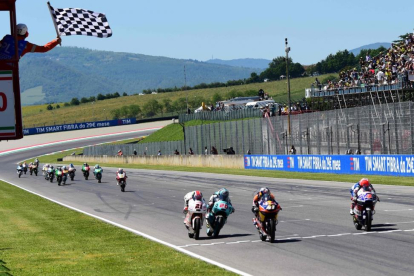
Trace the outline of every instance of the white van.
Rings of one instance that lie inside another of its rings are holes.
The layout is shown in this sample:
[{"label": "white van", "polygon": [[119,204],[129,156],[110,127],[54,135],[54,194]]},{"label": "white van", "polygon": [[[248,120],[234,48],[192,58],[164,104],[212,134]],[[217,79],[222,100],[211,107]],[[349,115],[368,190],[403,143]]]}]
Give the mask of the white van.
[{"label": "white van", "polygon": [[267,105],[276,104],[274,100],[263,100],[265,101],[250,102],[246,104],[246,107],[249,108],[262,108],[266,106]]}]

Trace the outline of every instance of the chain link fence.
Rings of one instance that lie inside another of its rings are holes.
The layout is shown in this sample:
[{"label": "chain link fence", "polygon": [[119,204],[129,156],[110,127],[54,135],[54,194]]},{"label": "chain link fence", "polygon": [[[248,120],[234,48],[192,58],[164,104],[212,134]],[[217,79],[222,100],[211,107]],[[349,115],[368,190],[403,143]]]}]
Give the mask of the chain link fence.
[{"label": "chain link fence", "polygon": [[208,111],[200,112],[192,114],[179,114],[179,122],[184,123],[188,121],[195,120],[200,120],[207,121],[205,120],[214,121],[220,121],[235,120],[249,118],[262,117],[262,113],[259,109],[249,108],[243,108],[238,110],[226,111]]},{"label": "chain link fence", "polygon": [[186,127],[184,141],[178,141],[151,143],[141,143],[133,145],[114,145],[89,147],[84,150],[84,155],[116,155],[120,148],[125,155],[132,155],[135,148],[138,155],[156,155],[160,149],[162,155],[172,155],[176,150],[181,154],[188,154],[190,147],[195,154],[205,154],[205,149],[210,155],[213,147],[217,150],[218,154],[226,154],[231,147],[236,154],[287,154],[293,144],[297,154],[345,154],[351,150],[355,154],[414,154],[414,102],[400,102],[391,104],[384,104],[295,115],[290,116],[291,135],[289,135],[289,127],[288,116],[281,116],[233,121],[225,121],[218,123]]}]

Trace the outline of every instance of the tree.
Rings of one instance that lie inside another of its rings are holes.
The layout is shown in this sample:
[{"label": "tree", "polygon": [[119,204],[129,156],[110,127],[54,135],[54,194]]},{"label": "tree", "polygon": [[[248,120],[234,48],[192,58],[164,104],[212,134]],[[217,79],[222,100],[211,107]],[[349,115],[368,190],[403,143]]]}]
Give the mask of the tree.
[{"label": "tree", "polygon": [[140,115],[142,111],[140,107],[141,106],[135,105],[130,105],[128,108],[128,117],[131,118],[135,118],[139,116],[137,115]]},{"label": "tree", "polygon": [[113,94],[113,98],[117,98],[121,96],[120,95],[118,92],[116,92]]},{"label": "tree", "polygon": [[64,107],[66,107],[70,106],[70,103],[66,102],[64,103]]},{"label": "tree", "polygon": [[113,119],[117,119],[121,118],[121,113],[120,109],[114,109],[116,110],[111,110],[111,112],[110,112],[113,118]]},{"label": "tree", "polygon": [[56,106],[56,109],[59,109],[60,107],[60,105],[58,103]]},{"label": "tree", "polygon": [[73,106],[81,104],[80,103],[78,99],[79,98],[72,98],[71,102],[69,103]]},{"label": "tree", "polygon": [[213,95],[212,100],[212,102],[215,103],[223,100],[223,97],[217,92]]},{"label": "tree", "polygon": [[96,100],[95,97],[96,96],[92,96],[90,97],[89,98],[89,102],[94,102]]},{"label": "tree", "polygon": [[105,98],[105,96],[100,93],[97,95],[97,100],[104,100]]},{"label": "tree", "polygon": [[158,102],[157,100],[153,99],[151,100],[145,104],[143,108],[144,112],[147,117],[151,117],[157,114],[162,108],[162,107]]},{"label": "tree", "polygon": [[125,92],[124,91],[122,96],[127,96],[129,95]]},{"label": "tree", "polygon": [[185,98],[180,98],[176,100],[172,103],[172,105],[173,107],[176,112],[181,112],[185,111],[187,107],[186,100]]},{"label": "tree", "polygon": [[171,103],[172,103],[171,99],[163,99],[163,103],[165,112],[172,112],[174,111],[173,107]]},{"label": "tree", "polygon": [[49,104],[46,109],[49,110],[53,110],[53,106],[50,104]]},{"label": "tree", "polygon": [[90,101],[86,98],[86,97],[82,97],[80,101],[82,103],[86,103]]}]

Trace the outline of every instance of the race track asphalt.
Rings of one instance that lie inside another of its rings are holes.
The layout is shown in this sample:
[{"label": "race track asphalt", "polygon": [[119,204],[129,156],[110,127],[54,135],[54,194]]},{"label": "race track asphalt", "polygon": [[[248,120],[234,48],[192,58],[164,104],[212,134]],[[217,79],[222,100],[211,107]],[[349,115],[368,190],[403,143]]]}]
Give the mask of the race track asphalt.
[{"label": "race track asphalt", "polygon": [[[72,147],[90,144],[90,141],[81,141],[25,151],[2,156],[0,163],[0,178],[37,193],[86,212],[147,234],[205,257],[253,275],[414,275],[414,207],[413,202],[414,188],[383,185],[375,186],[382,202],[377,203],[372,232],[357,231],[354,227],[349,212],[349,189],[352,183],[278,179],[241,176],[148,170],[128,169],[128,181],[125,194],[121,192],[115,181],[115,168],[104,168],[103,183],[98,184],[93,178],[87,181],[80,177],[79,168],[74,181],[62,186],[45,181],[41,176],[24,175],[19,179],[15,171],[15,163],[26,158]],[[200,240],[189,239],[183,224],[183,195],[195,189],[202,191],[206,199],[215,191],[224,186],[230,190],[232,202],[236,210],[229,218],[218,239],[206,237],[204,225]],[[263,186],[269,187],[282,207],[276,232],[277,243],[261,242],[252,222],[251,203],[254,191]],[[95,143],[111,140],[110,136],[94,140]]]}]

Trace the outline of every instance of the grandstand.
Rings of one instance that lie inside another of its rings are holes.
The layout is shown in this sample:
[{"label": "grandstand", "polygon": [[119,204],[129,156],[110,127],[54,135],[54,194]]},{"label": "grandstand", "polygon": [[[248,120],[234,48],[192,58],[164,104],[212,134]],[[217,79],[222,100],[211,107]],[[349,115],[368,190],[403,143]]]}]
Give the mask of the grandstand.
[{"label": "grandstand", "polygon": [[410,100],[414,101],[414,34],[402,35],[403,39],[394,44],[386,51],[372,58],[368,53],[365,58],[361,57],[358,68],[347,70],[340,72],[338,81],[332,81],[322,84],[317,81],[305,92],[307,98],[312,108],[318,110],[343,108],[359,106],[391,103]]}]

